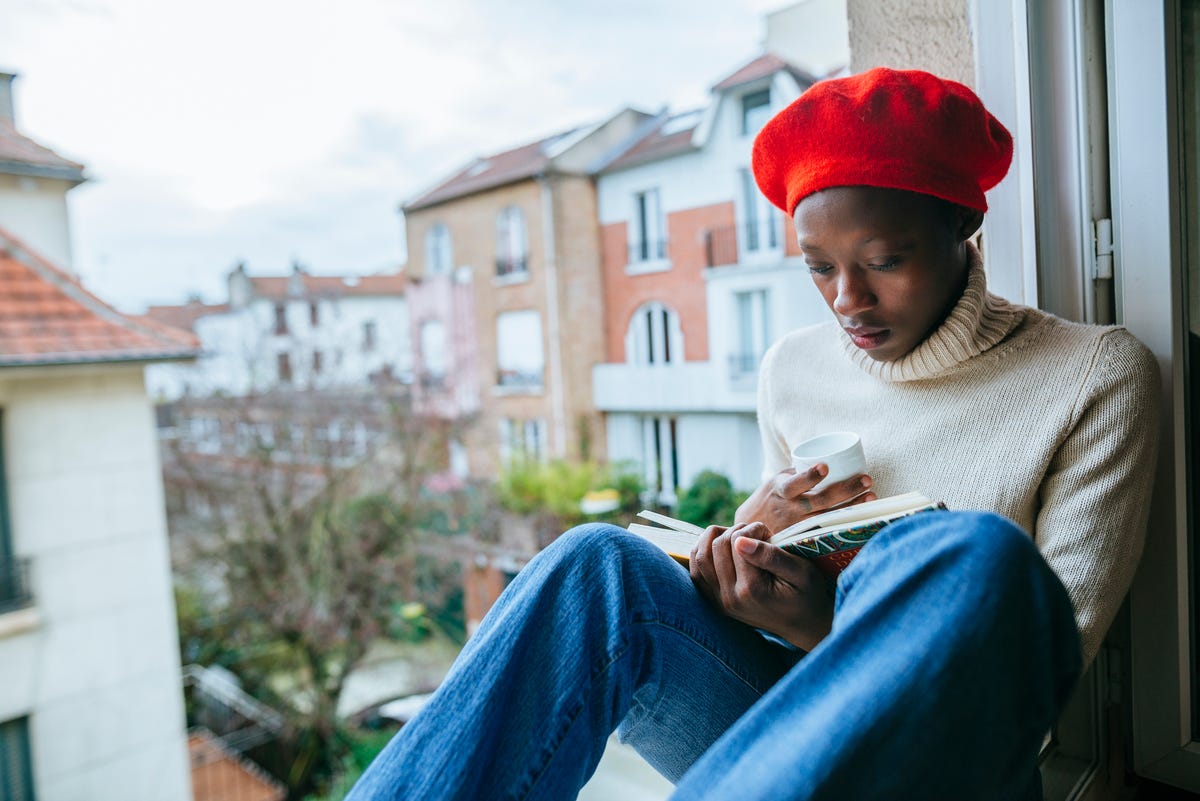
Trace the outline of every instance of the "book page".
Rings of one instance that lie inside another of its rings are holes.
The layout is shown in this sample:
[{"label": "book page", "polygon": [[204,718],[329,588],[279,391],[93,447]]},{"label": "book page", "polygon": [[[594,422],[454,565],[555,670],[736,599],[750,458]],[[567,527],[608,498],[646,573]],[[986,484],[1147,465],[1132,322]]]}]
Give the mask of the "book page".
[{"label": "book page", "polygon": [[837,527],[859,522],[864,522],[929,505],[931,501],[917,491],[841,508],[810,517],[778,532],[772,536],[771,542],[776,544],[797,539],[799,534],[824,528]]}]

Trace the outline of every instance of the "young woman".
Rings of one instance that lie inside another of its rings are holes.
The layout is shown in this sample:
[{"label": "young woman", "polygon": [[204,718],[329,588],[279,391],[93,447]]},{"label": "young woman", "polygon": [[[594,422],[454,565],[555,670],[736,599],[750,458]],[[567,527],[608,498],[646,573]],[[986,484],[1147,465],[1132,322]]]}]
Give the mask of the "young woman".
[{"label": "young woman", "polygon": [[[567,532],[527,566],[493,608],[426,709],[403,729],[362,778],[349,799],[570,799],[591,775],[614,728],[672,782],[678,799],[1039,799],[1036,754],[1086,660],[1092,659],[1131,579],[1140,552],[1155,443],[1158,380],[1152,356],[1123,329],[1076,325],[990,295],[978,253],[970,242],[987,207],[983,194],[1003,177],[1011,158],[1011,138],[968,88],[922,72],[879,69],[817,84],[765,126],[755,143],[754,171],[764,195],[793,218],[806,264],[834,320],[790,334],[770,349],[760,371],[759,414],[766,458],[764,485],[740,508],[733,528],[710,527],[692,554],[690,574],[645,541],[614,527],[594,524]],[[956,511],[923,514],[892,524],[870,541],[831,589],[810,564],[765,542],[773,530],[861,495],[864,489],[881,496],[918,489]],[[815,493],[824,466],[799,474],[787,468],[790,445],[831,430],[853,430],[862,436],[871,471]]]}]

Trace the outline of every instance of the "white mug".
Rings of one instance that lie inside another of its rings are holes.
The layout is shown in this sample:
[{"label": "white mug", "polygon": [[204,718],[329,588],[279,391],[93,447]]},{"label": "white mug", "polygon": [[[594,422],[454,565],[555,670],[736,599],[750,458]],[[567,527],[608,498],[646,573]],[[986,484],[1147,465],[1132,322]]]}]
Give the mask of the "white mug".
[{"label": "white mug", "polygon": [[844,480],[858,474],[866,472],[866,462],[860,436],[852,432],[831,432],[814,437],[797,444],[791,451],[792,466],[798,474],[820,463],[826,464],[829,471],[825,478],[814,487],[812,491],[818,491],[833,483]]}]

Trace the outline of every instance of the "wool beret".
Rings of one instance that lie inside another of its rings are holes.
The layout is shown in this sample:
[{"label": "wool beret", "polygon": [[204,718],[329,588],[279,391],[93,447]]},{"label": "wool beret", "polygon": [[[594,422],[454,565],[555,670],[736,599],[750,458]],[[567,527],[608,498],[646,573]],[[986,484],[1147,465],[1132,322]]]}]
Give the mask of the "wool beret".
[{"label": "wool beret", "polygon": [[764,125],[753,145],[752,168],[759,187],[769,201],[791,216],[800,200],[823,189],[839,186],[871,186],[907,190],[930,195],[986,212],[985,193],[1004,177],[1012,160],[1012,136],[967,86],[922,71],[875,68],[862,73],[816,83]]}]

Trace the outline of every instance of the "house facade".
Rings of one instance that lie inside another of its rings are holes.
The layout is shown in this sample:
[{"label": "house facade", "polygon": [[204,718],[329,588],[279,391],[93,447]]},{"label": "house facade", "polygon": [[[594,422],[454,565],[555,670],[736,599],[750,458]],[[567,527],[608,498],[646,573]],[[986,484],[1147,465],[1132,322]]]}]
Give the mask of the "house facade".
[{"label": "house facade", "polygon": [[761,125],[816,79],[804,70],[771,53],[764,53],[713,86],[705,109],[678,114],[662,113],[645,127],[639,140],[599,170],[596,178],[605,294],[606,359],[594,369],[595,403],[605,415],[609,459],[635,463],[660,503],[674,504],[676,491],[705,469],[728,475],[736,487],[750,489],[759,483],[762,458],[755,413],[758,362],[768,346],[789,330],[823,319],[826,311],[800,262],[793,232],[784,217],[761,197],[750,171],[750,146]]},{"label": "house facade", "polygon": [[288,276],[251,276],[241,264],[229,273],[227,302],[207,305],[195,300],[183,305],[149,307],[146,319],[190,331],[199,338],[204,352],[195,363],[153,365],[146,370],[150,395],[162,403],[184,397],[218,394],[240,396],[276,389],[327,389],[364,388],[379,380],[406,383],[411,380],[411,343],[404,278],[398,274],[358,276],[313,276],[297,263]]},{"label": "house facade", "polygon": [[168,562],[162,488],[151,409],[141,376],[146,363],[195,356],[196,344],[189,336],[120,315],[14,235],[0,228],[0,751],[6,759],[0,774],[0,796],[57,801],[88,799],[184,801],[191,798],[174,605]]},{"label": "house facade", "polygon": [[462,445],[463,465],[472,475],[491,479],[511,457],[522,456],[534,459],[604,457],[604,436],[592,396],[592,366],[603,359],[604,335],[595,191],[590,172],[592,165],[623,144],[648,115],[627,109],[600,123],[582,127],[476,160],[404,205],[409,253],[406,277],[420,289],[412,293],[410,311],[417,407],[430,406],[476,418]]}]

